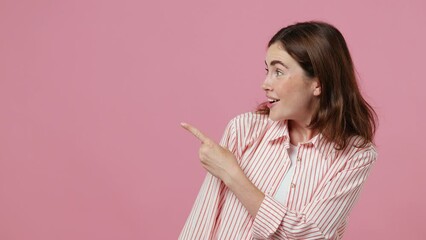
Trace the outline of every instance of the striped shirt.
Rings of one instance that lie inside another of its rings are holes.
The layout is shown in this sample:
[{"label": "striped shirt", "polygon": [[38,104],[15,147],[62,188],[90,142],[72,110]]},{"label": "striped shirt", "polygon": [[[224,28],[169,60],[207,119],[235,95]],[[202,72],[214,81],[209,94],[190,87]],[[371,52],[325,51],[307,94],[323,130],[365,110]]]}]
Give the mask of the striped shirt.
[{"label": "striped shirt", "polygon": [[208,240],[213,239],[225,240],[233,239],[341,239],[345,229],[348,215],[354,204],[377,156],[375,149],[372,144],[364,148],[355,147],[362,139],[358,137],[351,138],[348,146],[343,150],[338,151],[334,149],[334,144],[326,140],[323,135],[319,134],[307,142],[299,144],[295,169],[285,205],[277,201],[274,197],[291,164],[287,151],[290,143],[287,121],[271,121],[266,114],[246,113],[236,117],[230,121],[221,140],[220,145],[230,150],[236,157],[239,164],[246,175],[254,185],[266,194],[254,219],[237,198],[224,184],[221,180],[208,173],[202,185],[189,216],[178,239]]}]

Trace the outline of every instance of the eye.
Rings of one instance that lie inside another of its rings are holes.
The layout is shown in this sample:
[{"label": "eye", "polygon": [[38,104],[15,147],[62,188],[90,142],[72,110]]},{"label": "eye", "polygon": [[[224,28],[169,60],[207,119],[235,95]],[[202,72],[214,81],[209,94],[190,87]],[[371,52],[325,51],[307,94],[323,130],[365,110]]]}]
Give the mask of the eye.
[{"label": "eye", "polygon": [[275,74],[277,77],[283,75],[284,74],[281,70],[277,69],[275,70]]},{"label": "eye", "polygon": [[265,74],[268,74],[269,71],[268,68],[265,68]]}]

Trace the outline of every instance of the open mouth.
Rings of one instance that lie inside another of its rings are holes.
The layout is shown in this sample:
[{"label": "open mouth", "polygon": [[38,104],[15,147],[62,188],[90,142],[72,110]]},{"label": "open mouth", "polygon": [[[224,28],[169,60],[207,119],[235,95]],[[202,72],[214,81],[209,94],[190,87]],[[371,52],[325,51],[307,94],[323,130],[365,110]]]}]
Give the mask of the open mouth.
[{"label": "open mouth", "polygon": [[267,106],[269,108],[271,108],[279,101],[281,100],[277,99],[268,98],[267,101],[268,99]]},{"label": "open mouth", "polygon": [[277,99],[268,99],[268,102],[271,104],[275,103],[281,100]]}]

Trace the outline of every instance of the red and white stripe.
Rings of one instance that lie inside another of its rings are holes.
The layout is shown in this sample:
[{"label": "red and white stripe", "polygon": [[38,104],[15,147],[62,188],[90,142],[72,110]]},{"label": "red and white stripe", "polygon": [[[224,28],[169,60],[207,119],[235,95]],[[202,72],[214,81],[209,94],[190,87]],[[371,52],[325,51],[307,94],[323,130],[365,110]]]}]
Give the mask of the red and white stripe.
[{"label": "red and white stripe", "polygon": [[320,134],[308,142],[299,145],[294,175],[285,206],[273,198],[291,163],[287,151],[289,144],[289,135],[286,121],[271,121],[268,116],[254,113],[246,113],[236,117],[229,122],[220,144],[234,153],[246,175],[265,195],[255,220],[249,213],[230,190],[224,185],[222,181],[208,173],[203,183],[190,214],[179,237],[180,240],[230,239],[341,239],[345,230],[347,217],[355,202],[377,156],[373,145],[363,148],[354,147],[361,139],[357,137],[352,138],[348,147],[340,151],[334,150],[334,144],[329,142]]}]

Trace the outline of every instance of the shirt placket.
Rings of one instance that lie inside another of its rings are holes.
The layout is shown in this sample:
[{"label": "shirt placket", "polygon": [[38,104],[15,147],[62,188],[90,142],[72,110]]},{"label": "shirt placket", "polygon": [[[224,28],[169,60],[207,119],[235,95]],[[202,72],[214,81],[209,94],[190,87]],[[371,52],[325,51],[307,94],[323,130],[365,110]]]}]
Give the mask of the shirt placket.
[{"label": "shirt placket", "polygon": [[303,143],[298,145],[296,155],[296,162],[295,167],[290,186],[287,198],[287,205],[290,209],[294,209],[294,204],[295,196],[297,196],[300,194],[297,194],[299,190],[303,180],[307,178],[304,176],[299,176],[302,174],[303,160],[303,154],[306,148],[313,147],[312,143],[308,142],[309,143]]}]

